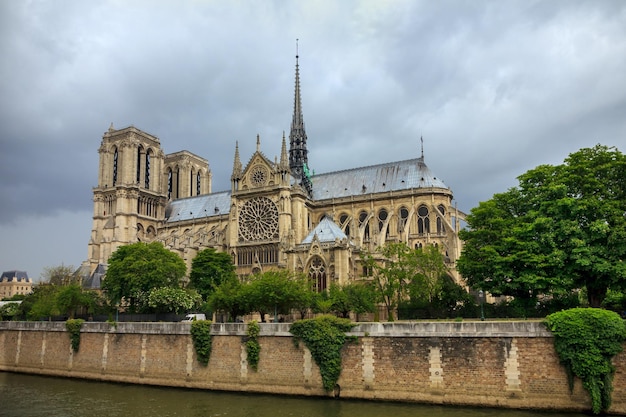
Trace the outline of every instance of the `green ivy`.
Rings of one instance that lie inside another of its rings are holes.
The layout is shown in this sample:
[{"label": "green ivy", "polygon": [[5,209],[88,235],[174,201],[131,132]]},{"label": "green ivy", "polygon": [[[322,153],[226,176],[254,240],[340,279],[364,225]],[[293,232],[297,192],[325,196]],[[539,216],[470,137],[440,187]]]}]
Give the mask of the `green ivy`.
[{"label": "green ivy", "polygon": [[567,371],[570,392],[573,388],[573,377],[577,376],[582,380],[583,386],[590,394],[593,414],[598,414],[609,409],[611,404],[612,382],[615,369],[611,362],[613,357],[623,349],[622,343],[626,340],[626,323],[614,312],[593,308],[576,308],[552,314],[546,317],[546,325],[554,335],[555,349]]},{"label": "green ivy", "polygon": [[80,331],[84,320],[80,319],[70,319],[66,321],[66,328],[69,333],[71,344],[73,352],[78,352],[80,344]]},{"label": "green ivy", "polygon": [[191,328],[190,332],[196,353],[199,362],[206,366],[208,365],[211,352],[211,320],[196,320],[191,323]]},{"label": "green ivy", "polygon": [[260,328],[259,324],[255,320],[248,323],[247,332],[248,338],[246,342],[247,360],[252,369],[256,371],[258,370],[259,354],[261,348],[258,339],[260,332]]},{"label": "green ivy", "polygon": [[356,325],[348,319],[341,319],[334,316],[325,315],[312,319],[299,320],[291,325],[290,331],[294,336],[294,342],[297,346],[300,340],[304,341],[316,363],[319,367],[322,378],[323,386],[326,391],[330,391],[334,389],[341,373],[341,350],[347,338],[345,333],[351,330]]}]

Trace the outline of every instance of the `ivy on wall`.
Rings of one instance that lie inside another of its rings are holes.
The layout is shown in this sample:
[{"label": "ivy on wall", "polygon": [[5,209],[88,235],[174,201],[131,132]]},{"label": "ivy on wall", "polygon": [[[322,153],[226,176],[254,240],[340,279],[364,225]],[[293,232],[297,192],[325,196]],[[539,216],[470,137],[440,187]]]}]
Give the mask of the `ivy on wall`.
[{"label": "ivy on wall", "polygon": [[583,387],[590,393],[593,414],[598,414],[608,410],[611,404],[612,384],[615,369],[612,363],[613,356],[622,351],[622,344],[626,339],[626,324],[617,313],[595,308],[576,308],[555,313],[547,316],[546,321],[547,326],[554,335],[555,349],[567,372],[570,390],[573,390],[574,375],[582,380]]},{"label": "ivy on wall", "polygon": [[335,388],[341,372],[342,367],[341,360],[341,350],[347,338],[345,333],[351,330],[355,325],[348,319],[343,319],[332,316],[326,315],[311,319],[300,320],[295,322],[291,325],[290,331],[294,336],[294,343],[298,346],[301,339],[311,352],[313,358],[320,369],[324,390],[331,391]]},{"label": "ivy on wall", "polygon": [[259,324],[255,321],[248,322],[247,331],[248,338],[245,344],[246,348],[247,355],[247,359],[248,363],[252,369],[256,371],[258,370],[259,354],[261,348],[258,339],[260,332],[260,328]]},{"label": "ivy on wall", "polygon": [[211,326],[212,322],[209,320],[196,320],[191,323],[191,329],[190,331],[196,354],[198,361],[206,367],[208,364],[211,352]]},{"label": "ivy on wall", "polygon": [[78,352],[80,344],[80,331],[84,320],[80,319],[70,319],[66,321],[66,328],[69,333],[71,345],[73,352]]}]

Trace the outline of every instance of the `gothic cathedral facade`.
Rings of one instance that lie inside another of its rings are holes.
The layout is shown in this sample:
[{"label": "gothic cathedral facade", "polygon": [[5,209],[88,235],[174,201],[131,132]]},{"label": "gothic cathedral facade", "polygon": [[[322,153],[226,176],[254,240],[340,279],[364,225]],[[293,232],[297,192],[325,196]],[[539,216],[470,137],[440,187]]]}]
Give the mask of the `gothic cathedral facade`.
[{"label": "gothic cathedral facade", "polygon": [[318,291],[324,291],[331,283],[344,284],[363,276],[362,252],[371,252],[388,242],[404,242],[414,248],[435,244],[445,257],[452,277],[462,283],[454,267],[462,249],[458,232],[463,214],[452,205],[453,193],[425,164],[423,153],[417,158],[314,175],[308,169],[307,137],[302,113],[298,59],[296,56],[294,109],[289,138],[289,149],[283,134],[281,155],[272,161],[261,152],[260,140],[257,135],[257,148],[246,166],[242,166],[237,143],[235,147],[230,190],[212,193],[212,174],[207,160],[187,151],[164,155],[159,139],[132,126],[117,131],[112,125],[103,137],[100,148],[98,185],[93,189],[94,213],[87,262],[83,265],[91,287],[98,287],[110,255],[120,246],[137,242],[162,242],[166,248],[179,254],[190,268],[192,260],[199,251],[210,248],[229,253],[241,277],[271,269],[284,269],[309,275]]}]

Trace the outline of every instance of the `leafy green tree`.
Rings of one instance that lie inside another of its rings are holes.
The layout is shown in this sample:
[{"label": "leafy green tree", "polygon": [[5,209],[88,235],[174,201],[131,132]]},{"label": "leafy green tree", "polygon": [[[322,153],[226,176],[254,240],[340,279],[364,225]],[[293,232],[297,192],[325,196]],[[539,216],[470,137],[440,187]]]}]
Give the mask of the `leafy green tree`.
[{"label": "leafy green tree", "polygon": [[263,318],[268,313],[283,314],[288,314],[291,309],[299,305],[307,297],[305,288],[300,280],[296,279],[287,271],[268,271],[252,278],[250,282],[246,284],[247,288],[247,293],[250,311],[256,311],[260,313]]},{"label": "leafy green tree", "polygon": [[59,289],[59,287],[47,284],[40,284],[35,287],[32,294],[24,300],[20,307],[29,320],[39,320],[45,318],[51,319],[52,316],[60,315],[56,300]]},{"label": "leafy green tree", "polygon": [[416,249],[413,253],[415,257],[415,263],[416,273],[412,280],[411,284],[413,289],[412,298],[419,297],[431,303],[440,298],[444,282],[448,275],[448,268],[445,263],[444,257],[439,248],[433,245],[426,245],[425,247]]},{"label": "leafy green tree", "polygon": [[88,308],[90,304],[91,299],[85,294],[80,285],[76,284],[70,284],[58,289],[56,296],[56,304],[59,311],[68,315],[70,319],[74,318],[78,309],[85,307]]},{"label": "leafy green tree", "polygon": [[235,320],[237,316],[243,315],[251,311],[248,307],[249,304],[247,294],[244,287],[236,277],[231,277],[219,285],[212,293],[209,298],[208,303],[212,311],[222,311],[228,313],[231,321]]},{"label": "leafy green tree", "polygon": [[486,290],[495,295],[513,296],[529,305],[535,304],[538,295],[563,295],[579,289],[586,289],[589,305],[599,308],[609,289],[620,290],[626,287],[626,156],[616,149],[598,145],[569,155],[561,166],[542,165],[518,177],[519,185],[493,197],[472,210],[467,219],[469,228],[459,232],[465,243],[457,268],[471,287]]},{"label": "leafy green tree", "polygon": [[149,243],[140,242],[119,247],[110,257],[108,267],[102,287],[111,305],[118,305],[124,300],[129,306],[131,312],[136,310],[139,298],[144,297],[154,288],[168,287],[179,288],[181,279],[186,271],[185,263],[178,255],[164,248],[162,244],[157,242]]},{"label": "leafy green tree", "polygon": [[197,290],[202,295],[205,300],[208,300],[213,292],[223,283],[232,280],[232,278],[236,278],[235,267],[230,256],[224,252],[218,252],[212,248],[201,250],[192,261],[192,265],[190,273],[190,280],[191,286]]},{"label": "leafy green tree", "polygon": [[326,311],[320,312],[327,312],[332,311],[344,318],[349,318],[349,313],[361,314],[375,311],[376,307],[375,302],[375,296],[372,287],[369,283],[351,282],[342,286],[333,283],[329,288],[328,293],[328,299],[330,302],[330,308]]},{"label": "leafy green tree", "polygon": [[201,306],[202,302],[202,297],[198,292],[192,289],[187,289],[167,287],[151,288],[147,298],[147,307],[159,313],[174,313],[178,314],[182,312],[189,312]]},{"label": "leafy green tree", "polygon": [[0,320],[11,320],[19,314],[19,307],[20,307],[19,303],[7,303],[0,307]]}]

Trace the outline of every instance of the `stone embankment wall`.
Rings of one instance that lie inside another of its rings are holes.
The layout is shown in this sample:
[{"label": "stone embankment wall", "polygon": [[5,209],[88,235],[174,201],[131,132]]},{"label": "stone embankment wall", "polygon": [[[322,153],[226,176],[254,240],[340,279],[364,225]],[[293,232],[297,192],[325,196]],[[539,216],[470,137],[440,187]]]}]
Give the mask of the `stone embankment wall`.
[{"label": "stone embankment wall", "polygon": [[[342,372],[335,392],[325,393],[319,370],[306,346],[294,346],[288,324],[261,324],[259,365],[256,372],[248,366],[245,346],[246,324],[212,324],[212,353],[207,367],[197,361],[188,323],[119,323],[115,326],[108,323],[87,322],[83,324],[79,352],[72,352],[64,322],[0,322],[0,370],[16,372],[142,384],[292,395],[319,396],[445,404],[574,411],[590,410],[589,397],[577,379],[572,393],[569,389],[566,374],[554,350],[552,336],[540,322],[474,322],[360,323],[350,335],[359,336],[356,342],[346,344],[342,352]],[[626,352],[613,358],[616,369],[611,413],[626,415]]]}]

